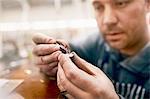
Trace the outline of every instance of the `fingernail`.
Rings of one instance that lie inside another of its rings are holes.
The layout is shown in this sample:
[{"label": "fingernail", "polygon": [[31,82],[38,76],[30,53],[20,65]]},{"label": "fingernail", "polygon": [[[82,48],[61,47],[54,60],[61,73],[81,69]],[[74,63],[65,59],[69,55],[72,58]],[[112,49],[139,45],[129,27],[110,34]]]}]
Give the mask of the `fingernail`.
[{"label": "fingernail", "polygon": [[72,58],[74,57],[74,52],[70,52],[72,53],[69,53],[69,57]]}]

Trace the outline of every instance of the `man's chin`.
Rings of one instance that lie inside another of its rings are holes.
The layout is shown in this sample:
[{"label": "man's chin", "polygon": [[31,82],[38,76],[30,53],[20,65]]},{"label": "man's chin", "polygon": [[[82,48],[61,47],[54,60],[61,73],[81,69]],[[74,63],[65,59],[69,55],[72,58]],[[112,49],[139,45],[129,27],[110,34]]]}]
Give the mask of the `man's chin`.
[{"label": "man's chin", "polygon": [[123,44],[119,43],[109,43],[110,47],[114,48],[115,49],[120,50],[124,48]]}]

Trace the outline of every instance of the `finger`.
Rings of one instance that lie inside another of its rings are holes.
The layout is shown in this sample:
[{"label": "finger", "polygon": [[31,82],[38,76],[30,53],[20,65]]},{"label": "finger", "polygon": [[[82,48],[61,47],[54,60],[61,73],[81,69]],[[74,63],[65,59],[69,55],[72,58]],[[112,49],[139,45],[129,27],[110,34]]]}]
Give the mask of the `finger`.
[{"label": "finger", "polygon": [[93,81],[93,79],[94,79],[92,75],[90,75],[84,71],[78,68],[71,60],[68,55],[64,54],[60,54],[58,58],[59,62],[59,63],[62,67],[68,80],[70,81],[75,85],[81,89],[85,91],[90,88],[88,87],[86,86],[91,86],[91,81]]},{"label": "finger", "polygon": [[59,50],[60,50],[60,46],[56,44],[39,44],[41,45],[36,45],[33,50],[33,54],[37,56],[43,55],[47,55]]},{"label": "finger", "polygon": [[58,62],[58,56],[62,53],[59,51],[57,51],[49,55],[41,56],[35,56],[35,64],[40,65],[49,64],[53,62],[57,62],[56,61]]},{"label": "finger", "polygon": [[70,50],[69,43],[63,40],[59,39],[59,41],[57,38],[56,44],[60,45],[60,50],[63,52],[61,53],[67,54],[65,53],[70,53]]},{"label": "finger", "polygon": [[52,76],[56,76],[56,74],[58,67],[56,65],[52,67],[54,68],[49,68],[48,65],[37,65],[40,67],[40,71],[47,75]]},{"label": "finger", "polygon": [[61,39],[57,39],[56,42],[59,44],[64,46],[64,47],[69,49],[69,45],[67,41],[66,43],[66,41]]},{"label": "finger", "polygon": [[76,63],[76,67],[77,66],[84,71],[91,75],[96,75],[100,70],[100,69],[87,62],[81,58],[74,52],[71,54],[75,55],[71,58],[74,63],[75,65]]},{"label": "finger", "polygon": [[52,69],[47,71],[46,74],[50,76],[56,76],[58,68],[59,67],[56,67],[52,68]]},{"label": "finger", "polygon": [[62,85],[60,83],[59,71],[59,67],[58,66],[57,78],[57,85],[61,93],[62,92],[67,90],[65,89],[64,89]]},{"label": "finger", "polygon": [[51,44],[56,43],[56,40],[54,38],[47,36],[43,34],[38,33],[36,34],[32,37],[33,42],[36,44]]},{"label": "finger", "polygon": [[44,70],[45,71],[49,71],[58,66],[58,60],[57,62],[53,62],[49,64],[41,65],[37,65],[39,68]]},{"label": "finger", "polygon": [[76,65],[77,66],[81,69],[83,70],[87,73],[93,76],[93,78],[90,78],[94,80],[90,80],[92,81],[88,83],[88,80],[86,84],[85,82],[85,86],[90,86],[88,88],[89,90],[93,88],[94,87],[96,82],[94,82],[95,78],[102,79],[106,79],[104,81],[108,80],[108,82],[110,82],[110,78],[109,80],[108,78],[103,71],[102,71],[98,68],[87,62],[81,58],[75,53],[72,54],[75,55],[71,58],[72,60]]},{"label": "finger", "polygon": [[84,91],[77,87],[73,84],[67,79],[61,66],[58,64],[58,70],[57,74],[59,79],[59,82],[56,83],[58,83],[58,87],[59,87],[61,91],[65,91],[63,90],[67,91],[67,93],[76,98],[82,98],[79,96],[85,96],[86,93]]},{"label": "finger", "polygon": [[56,62],[51,63],[48,65],[48,69],[46,70],[50,71],[56,67],[58,67],[58,61]]}]

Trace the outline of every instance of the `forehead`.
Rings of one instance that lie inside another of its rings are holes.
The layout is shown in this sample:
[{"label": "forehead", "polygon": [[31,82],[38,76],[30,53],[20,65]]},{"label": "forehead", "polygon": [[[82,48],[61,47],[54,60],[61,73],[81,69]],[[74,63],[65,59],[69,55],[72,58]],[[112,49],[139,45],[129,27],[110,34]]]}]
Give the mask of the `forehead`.
[{"label": "forehead", "polygon": [[[124,1],[133,1],[131,0],[92,0],[93,3],[98,2],[96,3],[101,2],[111,2]],[[137,0],[137,1],[138,1],[139,0]]]},{"label": "forehead", "polygon": [[118,1],[116,0],[92,0],[93,5],[94,4],[99,3],[110,3],[114,1]]},{"label": "forehead", "polygon": [[[133,0],[92,0],[92,2],[110,2],[123,1],[135,1]],[[137,1],[144,1],[144,2],[149,0],[134,0]]]},{"label": "forehead", "polygon": [[122,2],[127,2],[125,1],[129,2],[133,2],[135,5],[135,3],[139,3],[144,4],[142,3],[147,4],[145,2],[147,1],[145,0],[92,0],[92,2],[93,4],[98,3],[104,4],[107,3]]}]

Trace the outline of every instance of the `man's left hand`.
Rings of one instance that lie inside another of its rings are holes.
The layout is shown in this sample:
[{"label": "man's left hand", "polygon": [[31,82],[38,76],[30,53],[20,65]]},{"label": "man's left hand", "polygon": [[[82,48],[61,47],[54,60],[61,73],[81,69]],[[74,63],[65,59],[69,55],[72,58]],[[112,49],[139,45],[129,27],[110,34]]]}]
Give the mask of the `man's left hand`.
[{"label": "man's left hand", "polygon": [[67,91],[68,97],[78,99],[119,99],[119,98],[115,91],[114,87],[112,83],[109,79],[100,69],[85,61],[75,54],[74,53],[74,57],[70,58],[68,54],[60,54],[58,59],[59,61],[57,76],[57,84],[61,92],[62,91]]}]

